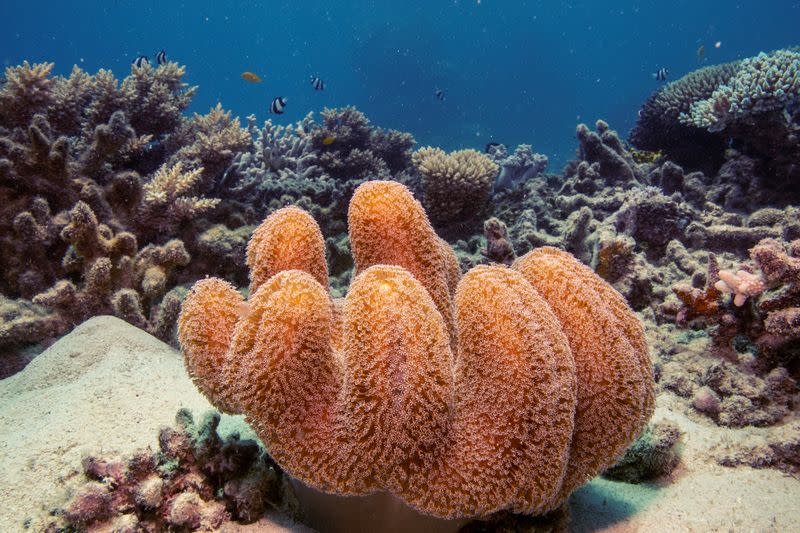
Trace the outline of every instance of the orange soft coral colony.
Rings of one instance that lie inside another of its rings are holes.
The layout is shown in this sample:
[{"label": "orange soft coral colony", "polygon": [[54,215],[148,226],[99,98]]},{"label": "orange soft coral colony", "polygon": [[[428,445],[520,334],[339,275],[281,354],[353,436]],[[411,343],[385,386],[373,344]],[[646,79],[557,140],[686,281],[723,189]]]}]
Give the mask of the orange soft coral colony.
[{"label": "orange soft coral colony", "polygon": [[512,268],[496,265],[476,267],[460,279],[453,251],[434,233],[420,205],[402,184],[376,181],[361,185],[350,202],[349,223],[357,274],[343,303],[332,305],[327,289],[319,229],[305,212],[293,207],[273,213],[256,232],[247,251],[254,289],[247,304],[224,281],[199,281],[185,302],[178,327],[189,374],[211,401],[226,411],[244,413],[278,463],[293,477],[324,492],[342,495],[392,494],[425,515],[446,518],[481,517],[502,509],[537,515],[559,507],[576,487],[610,464],[641,430],[653,409],[653,383],[642,328],[619,294],[570,255],[551,248],[537,250],[519,259]]},{"label": "orange soft coral colony", "polygon": [[577,407],[569,463],[562,489],[562,497],[566,498],[572,491],[612,464],[644,427],[654,408],[653,380],[643,329],[621,295],[591,270],[566,252],[550,247],[544,247],[532,251],[516,261],[512,267],[524,276],[550,305],[567,337],[575,361],[577,384]]}]

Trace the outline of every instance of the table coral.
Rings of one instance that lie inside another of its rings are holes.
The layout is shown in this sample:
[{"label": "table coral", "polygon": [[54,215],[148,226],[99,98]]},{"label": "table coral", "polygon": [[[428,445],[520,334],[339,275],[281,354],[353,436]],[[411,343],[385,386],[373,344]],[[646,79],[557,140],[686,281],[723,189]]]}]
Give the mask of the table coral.
[{"label": "table coral", "polygon": [[[682,123],[679,119],[680,113],[688,113],[692,104],[710,97],[716,88],[732,78],[738,67],[738,61],[724,64],[709,66],[693,71],[677,80],[668,83],[654,92],[641,107],[636,124],[630,134],[630,142],[639,149],[654,151],[663,150],[673,161],[683,164],[693,164],[698,162],[698,146],[720,151],[724,145],[721,139],[709,132]],[[699,152],[705,154],[705,149]]]},{"label": "table coral", "polygon": [[[653,409],[653,381],[642,327],[619,294],[569,254],[547,247],[521,257],[512,268],[497,265],[476,267],[461,278],[453,250],[436,236],[423,210],[403,185],[375,180],[361,185],[351,200],[349,219],[356,274],[345,300],[332,300],[320,277],[325,261],[316,223],[294,207],[268,216],[251,245],[248,262],[258,279],[247,303],[231,285],[212,277],[196,283],[184,305],[179,322],[179,333],[189,375],[212,402],[229,412],[244,412],[277,462],[296,479],[321,491],[343,495],[392,494],[423,514],[448,518],[485,516],[503,509],[536,515],[558,508],[575,488],[610,465],[643,428]],[[275,259],[254,265],[267,251]],[[292,248],[316,242],[305,251]],[[285,245],[268,251],[268,243]]]},{"label": "table coral", "polygon": [[719,85],[709,97],[692,103],[688,112],[684,112],[679,115],[679,120],[684,124],[704,128],[711,132],[721,131],[734,122],[748,120],[751,116],[775,110],[783,110],[800,99],[800,77],[798,73],[800,61],[800,53],[790,50],[779,50],[769,54],[761,53],[754,57],[742,60],[734,76],[724,84]]}]

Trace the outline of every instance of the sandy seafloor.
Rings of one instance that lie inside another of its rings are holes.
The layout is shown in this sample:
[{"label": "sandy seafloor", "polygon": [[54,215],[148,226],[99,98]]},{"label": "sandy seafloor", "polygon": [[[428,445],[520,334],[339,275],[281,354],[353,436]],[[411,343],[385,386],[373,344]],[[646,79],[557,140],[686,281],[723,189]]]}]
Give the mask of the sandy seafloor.
[{"label": "sandy seafloor", "polygon": [[[158,428],[172,424],[177,410],[185,406],[198,415],[212,407],[189,380],[178,352],[144,332],[114,317],[96,317],[81,325],[41,354],[23,371],[0,382],[0,533],[38,531],[48,510],[63,504],[69,489],[81,482],[80,464],[83,454],[106,452],[128,453],[148,446],[156,448]],[[697,423],[670,407],[670,395],[660,395],[655,419],[666,417],[678,423],[684,434],[684,450],[681,465],[667,478],[651,484],[632,485],[598,478],[579,490],[570,499],[572,531],[643,532],[800,532],[800,480],[772,469],[732,468],[720,466],[708,455],[712,445],[738,437],[741,431]],[[244,531],[310,531],[285,517],[274,515],[235,530]],[[243,430],[241,418],[224,416],[220,431]]]}]

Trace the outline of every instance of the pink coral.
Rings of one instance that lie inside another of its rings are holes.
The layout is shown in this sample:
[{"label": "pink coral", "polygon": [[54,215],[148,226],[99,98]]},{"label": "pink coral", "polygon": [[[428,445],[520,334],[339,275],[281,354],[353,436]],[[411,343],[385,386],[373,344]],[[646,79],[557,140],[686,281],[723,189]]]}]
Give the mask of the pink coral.
[{"label": "pink coral", "polygon": [[720,270],[718,274],[720,279],[713,285],[720,291],[727,294],[734,294],[733,304],[739,307],[743,305],[748,297],[754,297],[760,295],[766,288],[766,287],[761,277],[745,270],[741,269],[734,273],[728,270]]}]

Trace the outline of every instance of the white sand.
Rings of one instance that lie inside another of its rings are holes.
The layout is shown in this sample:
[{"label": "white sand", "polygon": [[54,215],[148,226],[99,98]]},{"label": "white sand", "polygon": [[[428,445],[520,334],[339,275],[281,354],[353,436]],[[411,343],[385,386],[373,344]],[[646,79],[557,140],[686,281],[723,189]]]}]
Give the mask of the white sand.
[{"label": "white sand", "polygon": [[735,430],[694,422],[669,405],[676,399],[666,393],[659,397],[654,420],[665,418],[677,423],[683,432],[683,453],[680,465],[668,478],[652,484],[634,485],[597,478],[574,494],[571,501],[572,529],[576,532],[602,531],[612,533],[655,532],[736,532],[800,532],[800,480],[773,469],[755,469],[748,467],[729,468],[718,465],[710,455],[710,449],[722,440],[733,441],[754,430]]},{"label": "white sand", "polygon": [[[98,317],[85,322],[34,360],[23,372],[0,382],[0,533],[24,531],[23,521],[64,502],[68,489],[80,482],[80,461],[84,454],[105,451],[126,453],[148,446],[155,447],[159,427],[172,424],[178,408],[189,407],[197,417],[211,406],[188,379],[179,354],[160,341],[114,317]],[[736,432],[696,423],[670,409],[668,396],[661,396],[656,416],[676,421],[686,433],[684,459],[677,472],[657,485],[631,485],[598,479],[578,491],[571,500],[573,531],[644,532],[741,532],[800,531],[800,481],[773,470],[755,470],[744,466],[734,469],[717,466],[708,456],[708,449],[723,438],[735,438]],[[245,531],[296,531],[304,529],[278,516],[238,530]],[[221,431],[242,425],[240,419],[223,417]],[[27,531],[37,531],[40,523],[35,521]]]}]

